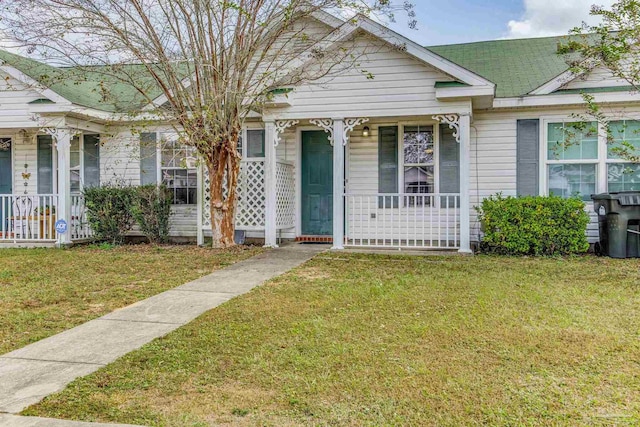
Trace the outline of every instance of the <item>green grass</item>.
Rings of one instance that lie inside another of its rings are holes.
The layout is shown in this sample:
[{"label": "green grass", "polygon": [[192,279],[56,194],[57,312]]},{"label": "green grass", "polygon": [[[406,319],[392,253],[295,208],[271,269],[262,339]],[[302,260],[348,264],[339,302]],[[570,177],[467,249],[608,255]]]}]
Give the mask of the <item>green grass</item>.
[{"label": "green grass", "polygon": [[112,311],[209,273],[260,251],[256,248],[237,248],[229,250],[216,250],[185,246],[160,246],[140,245],[115,248],[108,246],[81,247],[65,250],[41,249],[0,249],[0,355],[75,326]]},{"label": "green grass", "polygon": [[24,411],[29,415],[159,426],[205,426],[220,423],[243,425],[636,425],[640,422],[640,276],[638,260],[614,260],[591,257],[551,259],[479,257],[447,257],[407,258],[382,256],[333,254],[320,256],[301,267],[211,311],[185,327],[151,343],[91,375],[73,382],[67,389]]}]

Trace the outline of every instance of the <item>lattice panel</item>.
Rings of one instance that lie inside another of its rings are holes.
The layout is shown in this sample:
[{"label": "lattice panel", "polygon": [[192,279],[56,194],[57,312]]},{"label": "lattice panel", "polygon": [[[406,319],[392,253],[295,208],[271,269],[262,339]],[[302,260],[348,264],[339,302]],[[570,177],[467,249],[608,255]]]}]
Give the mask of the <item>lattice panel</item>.
[{"label": "lattice panel", "polygon": [[276,167],[276,192],[277,196],[276,213],[276,223],[278,229],[285,229],[295,227],[295,181],[294,168],[293,164],[277,162]]},{"label": "lattice panel", "polygon": [[[265,218],[265,200],[264,169],[264,161],[260,160],[258,161],[243,161],[241,164],[239,180],[236,213],[236,229],[257,229],[264,228]],[[211,229],[211,217],[209,208],[211,197],[209,176],[206,167],[203,173],[203,229]]]}]

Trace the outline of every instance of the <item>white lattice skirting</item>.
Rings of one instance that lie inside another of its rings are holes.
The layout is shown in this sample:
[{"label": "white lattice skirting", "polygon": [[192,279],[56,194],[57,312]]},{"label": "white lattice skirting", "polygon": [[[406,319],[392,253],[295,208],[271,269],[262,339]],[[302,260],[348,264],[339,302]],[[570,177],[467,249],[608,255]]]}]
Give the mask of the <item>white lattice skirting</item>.
[{"label": "white lattice skirting", "polygon": [[[264,230],[265,226],[266,195],[265,188],[265,160],[252,160],[242,160],[240,171],[236,215],[236,229],[249,231]],[[278,161],[276,167],[277,215],[277,229],[293,228],[295,224],[295,179],[293,163]],[[211,198],[209,174],[205,168],[202,174],[203,180],[202,184],[203,194],[202,207],[202,226],[204,230],[211,230],[211,218],[209,206]]]},{"label": "white lattice skirting", "polygon": [[294,164],[285,162],[278,161],[276,165],[276,191],[277,195],[276,214],[276,219],[277,229],[286,229],[295,227],[295,185]]}]

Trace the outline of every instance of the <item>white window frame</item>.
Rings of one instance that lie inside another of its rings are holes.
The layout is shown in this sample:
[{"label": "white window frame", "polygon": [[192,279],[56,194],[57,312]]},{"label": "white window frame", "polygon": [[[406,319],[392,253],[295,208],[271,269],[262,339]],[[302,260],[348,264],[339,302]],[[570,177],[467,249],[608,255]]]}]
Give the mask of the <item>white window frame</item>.
[{"label": "white window frame", "polygon": [[163,170],[184,170],[188,171],[191,170],[196,173],[196,199],[194,203],[184,204],[178,204],[172,203],[172,206],[180,206],[191,207],[198,206],[198,193],[199,189],[198,176],[199,176],[197,167],[191,168],[187,168],[165,167],[162,165],[163,135],[173,135],[178,136],[178,132],[174,130],[164,129],[158,129],[154,132],[156,135],[156,185],[160,186],[163,182]]},{"label": "white window frame", "polygon": [[[78,196],[76,195],[81,195],[84,189],[84,132],[77,135],[71,138],[72,140],[77,136],[78,140],[79,166],[74,167],[70,167],[69,172],[69,177],[71,177],[71,172],[75,170],[79,171],[79,191],[75,192],[69,189],[71,195]],[[54,151],[52,149],[52,154]]]},{"label": "white window frame", "polygon": [[[267,143],[266,138],[266,134],[264,126],[258,123],[252,124],[254,123],[243,126],[241,135],[242,141],[241,147],[242,153],[242,161],[253,161],[264,160],[266,156]],[[247,141],[248,131],[261,131],[265,132],[265,157],[244,157],[248,151]]]},{"label": "white window frame", "polygon": [[[604,154],[605,161],[604,170],[603,174],[606,186],[606,192],[610,191],[609,190],[608,169],[610,164],[634,164],[624,159],[608,159],[608,142],[606,138],[606,130],[602,124],[601,128],[605,143]],[[611,118],[610,122],[625,121],[635,121],[640,122],[640,118],[638,117],[633,118],[627,117],[621,118]]]},{"label": "white window frame", "polygon": [[[602,166],[602,152],[604,148],[606,157],[606,136],[604,147],[602,143],[603,141],[602,133],[603,129],[602,124],[598,123],[597,148],[597,155],[595,159],[557,160],[549,160],[548,156],[549,148],[549,125],[553,123],[575,123],[581,121],[572,116],[555,116],[551,117],[545,117],[540,119],[540,163],[539,167],[540,187],[539,192],[541,196],[549,196],[549,165],[595,165],[596,169],[596,176],[595,189],[596,193],[601,193],[607,190],[602,188],[603,183],[602,176],[603,169],[606,174]],[[606,184],[606,175],[605,177],[605,186]],[[588,200],[584,202],[590,203]]]},{"label": "white window frame", "polygon": [[[412,121],[410,122],[397,122],[398,130],[398,194],[402,195],[406,195],[405,190],[405,184],[404,180],[405,176],[404,147],[404,141],[405,127],[425,126],[429,126],[433,128],[433,139],[434,151],[433,155],[434,179],[434,193],[416,193],[411,195],[418,195],[433,196],[433,203],[430,207],[439,208],[440,197],[436,197],[440,192],[440,167],[439,162],[440,158],[439,154],[440,148],[440,128],[439,123],[427,121]],[[410,167],[416,165],[412,164],[406,164]],[[401,207],[408,207],[403,205]]]},{"label": "white window frame", "polygon": [[[548,181],[548,166],[552,164],[596,164],[596,193],[603,193],[608,191],[608,164],[615,163],[630,163],[620,159],[608,159],[607,152],[608,147],[606,130],[604,123],[597,123],[598,133],[597,151],[598,155],[597,159],[571,160],[560,161],[554,160],[548,160],[548,125],[552,123],[573,123],[581,121],[569,115],[540,116],[539,170],[539,195],[544,196],[549,196]],[[607,119],[611,121],[629,120],[640,121],[640,114],[632,114],[619,117],[608,117]],[[593,203],[589,200],[584,203]]]}]

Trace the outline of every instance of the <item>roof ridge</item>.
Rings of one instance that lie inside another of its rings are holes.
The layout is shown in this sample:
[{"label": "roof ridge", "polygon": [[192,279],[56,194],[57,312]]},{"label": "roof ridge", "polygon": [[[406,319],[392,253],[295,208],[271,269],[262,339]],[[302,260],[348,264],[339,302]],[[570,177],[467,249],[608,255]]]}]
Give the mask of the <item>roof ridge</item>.
[{"label": "roof ridge", "polygon": [[459,43],[424,46],[428,49],[435,48],[440,48],[460,46],[467,46],[477,44],[499,43],[503,43],[519,41],[540,41],[548,39],[560,39],[579,36],[577,35],[566,34],[564,35],[548,36],[534,37],[506,38],[476,41]]}]

